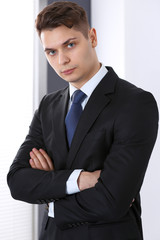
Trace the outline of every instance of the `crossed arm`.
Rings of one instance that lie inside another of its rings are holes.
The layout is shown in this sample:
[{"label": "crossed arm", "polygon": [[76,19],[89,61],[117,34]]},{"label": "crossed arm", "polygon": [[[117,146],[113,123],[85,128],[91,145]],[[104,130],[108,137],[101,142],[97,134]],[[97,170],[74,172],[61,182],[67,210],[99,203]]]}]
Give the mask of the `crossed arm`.
[{"label": "crossed arm", "polygon": [[[54,169],[54,167],[51,159],[46,152],[42,149],[37,150],[36,148],[33,148],[30,154],[31,159],[29,161],[30,164],[33,169],[38,169],[48,171],[53,171]],[[78,179],[77,183],[80,191],[84,190],[88,188],[94,187],[97,182],[98,182],[98,178],[100,177],[101,170],[97,170],[93,172],[82,171],[79,176]],[[130,203],[130,208],[135,200],[136,199],[133,199],[131,205]]]},{"label": "crossed arm", "polygon": [[[54,169],[54,167],[51,159],[46,152],[42,149],[37,150],[36,148],[33,148],[30,154],[31,159],[29,161],[30,164],[33,169],[38,169],[48,171],[53,171]],[[80,191],[96,186],[94,185],[98,182],[98,178],[100,177],[101,170],[97,170],[93,172],[82,171],[79,176],[78,179],[77,183],[80,190]]]}]

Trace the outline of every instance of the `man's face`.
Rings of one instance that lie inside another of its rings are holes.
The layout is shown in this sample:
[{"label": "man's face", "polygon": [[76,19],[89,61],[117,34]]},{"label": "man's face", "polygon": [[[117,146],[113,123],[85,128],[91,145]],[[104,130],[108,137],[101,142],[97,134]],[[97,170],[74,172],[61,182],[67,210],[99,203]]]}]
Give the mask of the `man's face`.
[{"label": "man's face", "polygon": [[48,61],[52,67],[60,77],[69,82],[76,87],[79,88],[87,82],[99,69],[100,65],[97,58],[95,50],[95,46],[97,45],[96,33],[94,29],[91,29],[88,35],[88,39],[87,40],[81,32],[74,29],[70,29],[64,26],[61,26],[51,30],[46,30],[42,31],[41,35],[41,39],[44,50]]}]

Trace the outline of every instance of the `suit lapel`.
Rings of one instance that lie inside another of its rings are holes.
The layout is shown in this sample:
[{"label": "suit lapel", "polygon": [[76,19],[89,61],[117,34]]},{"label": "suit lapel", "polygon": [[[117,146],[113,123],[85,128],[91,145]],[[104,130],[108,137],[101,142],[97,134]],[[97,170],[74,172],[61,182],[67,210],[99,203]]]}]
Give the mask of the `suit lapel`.
[{"label": "suit lapel", "polygon": [[66,157],[68,153],[68,149],[66,136],[64,120],[65,118],[68,106],[68,102],[69,96],[68,88],[66,88],[57,98],[54,102],[53,111],[53,128],[54,134],[53,132],[54,140],[54,141],[56,145],[56,151],[58,151],[58,155],[60,156],[61,162],[59,162],[57,168],[59,165],[62,169],[63,166],[65,166]]},{"label": "suit lapel", "polygon": [[72,166],[77,153],[87,133],[94,123],[98,117],[99,115],[103,110],[110,102],[112,98],[111,96],[114,91],[116,82],[117,80],[117,76],[114,72],[112,68],[108,68],[109,71],[96,88],[92,94],[82,114],[79,122],[72,142],[67,161],[66,162],[66,166],[67,168],[71,168]]}]

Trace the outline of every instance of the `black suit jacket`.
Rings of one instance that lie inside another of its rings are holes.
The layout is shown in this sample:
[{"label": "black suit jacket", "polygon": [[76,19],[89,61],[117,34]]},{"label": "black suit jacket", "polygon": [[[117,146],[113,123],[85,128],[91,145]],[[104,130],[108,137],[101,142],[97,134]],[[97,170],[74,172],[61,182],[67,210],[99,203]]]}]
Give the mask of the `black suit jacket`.
[{"label": "black suit jacket", "polygon": [[[82,114],[75,133],[70,150],[68,149],[66,137],[64,120],[66,115],[68,104],[69,95],[68,88],[58,91],[46,96],[42,99],[41,103],[33,118],[28,135],[20,148],[10,169],[8,176],[8,183],[13,197],[26,202],[38,204],[55,201],[55,219],[49,218],[43,225],[42,230],[41,239],[72,240],[70,239],[97,240],[142,240],[141,215],[140,198],[139,193],[151,153],[157,136],[158,120],[158,112],[156,102],[151,94],[119,78],[112,68],[108,67],[108,72],[93,92]],[[100,177],[95,187],[80,192],[72,195],[66,195],[66,182],[73,170],[79,168],[88,171],[94,171],[98,169],[102,169]],[[29,164],[29,153],[33,147],[45,149],[53,161],[55,170],[50,172],[40,170],[32,169]],[[134,203],[130,206],[134,198]]]}]

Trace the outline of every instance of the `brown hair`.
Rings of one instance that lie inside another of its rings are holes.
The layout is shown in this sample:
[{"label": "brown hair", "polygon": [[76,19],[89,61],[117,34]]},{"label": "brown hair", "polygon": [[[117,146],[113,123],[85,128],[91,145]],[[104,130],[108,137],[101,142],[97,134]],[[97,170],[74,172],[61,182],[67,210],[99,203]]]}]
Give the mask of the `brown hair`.
[{"label": "brown hair", "polygon": [[85,10],[77,4],[72,2],[67,1],[64,1],[60,2],[55,2],[49,5],[42,10],[38,15],[36,21],[36,28],[39,35],[40,37],[41,32],[44,30],[48,30],[64,25],[69,28],[73,28],[81,32],[82,32],[86,39],[87,37],[88,39],[88,29],[90,28]]}]

